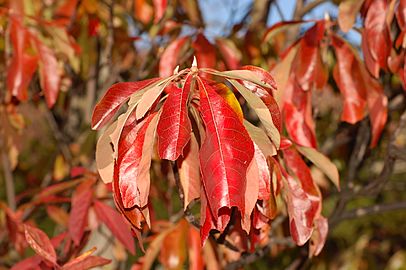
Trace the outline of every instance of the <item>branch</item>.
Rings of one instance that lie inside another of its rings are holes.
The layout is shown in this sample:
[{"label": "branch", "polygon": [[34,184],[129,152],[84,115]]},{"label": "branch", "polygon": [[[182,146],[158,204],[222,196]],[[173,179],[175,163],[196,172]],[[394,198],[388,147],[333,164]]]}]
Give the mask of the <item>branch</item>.
[{"label": "branch", "polygon": [[13,177],[11,169],[10,164],[5,147],[3,147],[3,151],[1,151],[2,164],[3,168],[6,187],[7,200],[8,204],[8,205],[12,211],[16,211],[16,205],[15,190]]},{"label": "branch", "polygon": [[295,12],[294,19],[301,19],[304,15],[312,10],[321,4],[322,4],[331,0],[316,0],[314,1],[309,3],[301,8],[298,8]]},{"label": "branch", "polygon": [[386,212],[399,210],[406,209],[406,201],[401,201],[401,202],[379,205],[375,205],[368,207],[359,208],[342,213],[341,216],[334,222],[339,222],[343,220],[352,219],[366,216],[370,215],[379,214]]}]

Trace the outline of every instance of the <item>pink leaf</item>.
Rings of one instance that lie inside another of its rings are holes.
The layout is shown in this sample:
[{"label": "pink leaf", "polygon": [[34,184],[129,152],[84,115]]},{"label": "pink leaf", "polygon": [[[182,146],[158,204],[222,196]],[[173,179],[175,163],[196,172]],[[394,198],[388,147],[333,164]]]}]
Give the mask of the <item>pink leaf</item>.
[{"label": "pink leaf", "polygon": [[71,237],[76,246],[79,246],[84,233],[85,228],[87,225],[87,220],[89,208],[91,204],[93,196],[93,191],[91,183],[84,182],[77,187],[75,192],[72,198],[72,203],[71,210],[69,218],[68,230]]},{"label": "pink leaf", "polygon": [[24,226],[25,230],[25,237],[28,243],[31,247],[40,257],[56,266],[57,265],[56,260],[57,260],[55,251],[50,240],[46,234],[41,230],[31,226],[27,225]]},{"label": "pink leaf", "polygon": [[189,39],[189,37],[184,37],[173,40],[164,51],[160,59],[159,66],[159,73],[161,77],[168,77],[172,75],[175,68],[178,64],[178,61],[180,53],[182,49],[185,44]]},{"label": "pink leaf", "polygon": [[97,216],[109,229],[116,238],[133,254],[135,253],[134,240],[130,229],[122,217],[119,213],[109,206],[99,201],[95,201],[94,206],[95,211]]}]

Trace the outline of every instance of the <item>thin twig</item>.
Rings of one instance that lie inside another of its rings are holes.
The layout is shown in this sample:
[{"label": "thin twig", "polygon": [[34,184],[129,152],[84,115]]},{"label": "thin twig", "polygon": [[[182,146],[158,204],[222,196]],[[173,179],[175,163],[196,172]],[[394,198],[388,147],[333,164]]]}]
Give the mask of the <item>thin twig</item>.
[{"label": "thin twig", "polygon": [[7,200],[9,208],[14,211],[16,210],[16,205],[15,190],[13,177],[9,160],[6,151],[4,151],[7,148],[3,147],[3,151],[2,152],[1,150],[2,164],[6,187]]},{"label": "thin twig", "polygon": [[303,17],[304,15],[312,10],[321,4],[322,4],[331,0],[316,0],[311,2],[310,2],[306,5],[299,9],[295,15],[295,19],[299,19]]},{"label": "thin twig", "polygon": [[338,219],[333,222],[337,223],[344,220],[352,219],[362,217],[370,215],[381,214],[385,212],[394,211],[399,210],[406,209],[406,201],[401,201],[401,202],[379,205],[375,205],[367,207],[359,208],[355,209],[345,212],[342,213]]}]

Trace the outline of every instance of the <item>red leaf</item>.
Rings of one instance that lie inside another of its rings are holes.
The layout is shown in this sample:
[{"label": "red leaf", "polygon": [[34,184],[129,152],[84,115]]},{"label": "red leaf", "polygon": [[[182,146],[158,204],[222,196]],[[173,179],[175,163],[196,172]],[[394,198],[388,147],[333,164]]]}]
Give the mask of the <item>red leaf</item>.
[{"label": "red leaf", "polygon": [[327,74],[322,64],[319,49],[319,45],[323,37],[325,29],[325,25],[324,21],[318,21],[313,27],[308,30],[300,41],[298,51],[294,60],[292,64],[292,72],[294,72],[296,77],[295,77],[297,81],[303,90],[310,90],[314,86],[321,89],[327,81]]},{"label": "red leaf", "polygon": [[216,62],[216,52],[214,46],[207,40],[203,34],[199,33],[196,38],[196,40],[192,43],[192,47],[194,48],[198,66],[200,68],[215,68]]},{"label": "red leaf", "polygon": [[71,237],[76,246],[79,246],[84,233],[85,228],[87,225],[87,220],[89,208],[91,204],[93,196],[92,182],[87,181],[78,186],[72,198],[72,203],[71,210],[69,218],[68,230]]},{"label": "red leaf", "polygon": [[390,55],[392,45],[389,28],[386,21],[386,15],[388,7],[388,2],[385,0],[376,0],[371,2],[370,6],[368,8],[365,19],[365,28],[362,37],[362,47],[368,69],[374,77],[379,78],[379,68],[387,68],[387,60]]},{"label": "red leaf", "polygon": [[71,261],[64,265],[63,265],[62,269],[71,270],[84,270],[91,269],[98,266],[102,266],[111,263],[111,260],[103,258],[104,257],[94,256],[88,256],[77,261],[77,258]]},{"label": "red leaf", "polygon": [[135,254],[134,240],[130,229],[125,222],[122,217],[119,213],[109,206],[101,202],[96,200],[94,203],[94,209],[99,220],[101,220],[109,229],[116,238],[133,254]]},{"label": "red leaf", "polygon": [[167,6],[167,0],[153,0],[154,9],[155,13],[154,23],[158,23],[160,21],[164,14]]},{"label": "red leaf", "polygon": [[23,260],[14,265],[13,266],[10,270],[41,270],[40,266],[39,266],[42,261],[40,257],[37,255],[30,257]]},{"label": "red leaf", "polygon": [[40,61],[39,69],[40,81],[42,87],[44,91],[45,97],[48,107],[48,108],[52,108],[55,103],[58,96],[61,77],[57,60],[52,50],[46,46],[38,39],[34,38],[34,42]]},{"label": "red leaf", "polygon": [[185,44],[189,39],[189,37],[184,37],[173,40],[164,51],[160,59],[159,66],[159,75],[162,77],[168,77],[172,75],[174,70],[178,64],[178,59],[182,49]]},{"label": "red leaf", "polygon": [[54,265],[57,265],[56,260],[57,260],[55,251],[50,240],[46,234],[42,231],[34,227],[27,225],[24,226],[25,230],[25,237],[28,243],[31,247],[40,257]]},{"label": "red leaf", "polygon": [[233,70],[239,68],[241,59],[242,57],[241,52],[240,52],[232,41],[227,39],[222,39],[218,38],[220,39],[216,39],[216,43],[219,49],[228,68]]},{"label": "red leaf", "polygon": [[70,23],[72,15],[73,17],[77,6],[78,0],[65,0],[57,9],[55,12],[55,18],[61,25],[68,26]]},{"label": "red leaf", "polygon": [[27,53],[26,50],[29,43],[29,33],[15,18],[11,17],[9,29],[10,33],[10,40],[13,47],[13,56],[10,65],[7,70],[7,87],[11,96],[15,96],[19,100],[24,101],[28,99],[27,89],[30,83],[33,74],[37,68],[38,60],[38,56],[33,56]]},{"label": "red leaf", "polygon": [[138,91],[159,80],[159,78],[155,78],[136,82],[127,82],[114,84],[112,87],[110,87],[102,98],[97,104],[94,109],[92,117],[92,129],[99,129],[105,125],[114,115],[119,109],[126,100],[134,93]]},{"label": "red leaf", "polygon": [[288,84],[285,89],[285,101],[283,107],[283,111],[285,122],[285,126],[292,140],[300,145],[316,148],[317,146],[314,123],[312,118],[311,99],[311,91],[305,91],[294,81],[293,74],[291,74]]},{"label": "red leaf", "polygon": [[129,209],[125,209],[123,205],[122,199],[119,187],[118,171],[119,171],[118,167],[116,162],[114,169],[113,186],[112,184],[113,190],[114,200],[117,207],[123,215],[128,221],[135,229],[141,229],[142,222],[146,220],[143,214],[140,209],[136,207]]},{"label": "red leaf", "polygon": [[[372,137],[370,146],[374,148],[377,144],[380,136],[385,126],[387,119],[388,108],[387,110],[388,100],[383,91],[382,87],[379,82],[373,79],[374,78],[369,78],[369,82],[368,85],[370,88],[368,92],[367,99],[368,108],[369,112],[369,116],[372,128]],[[370,75],[365,74],[366,77]]]},{"label": "red leaf", "polygon": [[200,235],[197,229],[191,226],[189,226],[188,233],[187,243],[189,255],[189,269],[192,270],[203,270],[204,268],[204,262],[202,254],[202,247],[200,243]]},{"label": "red leaf", "polygon": [[359,64],[354,55],[352,50],[347,43],[335,36],[333,36],[333,44],[338,62],[334,68],[334,78],[343,97],[344,101],[343,100],[344,105],[341,117],[341,121],[346,121],[353,124],[359,121],[364,117],[366,102],[366,90],[363,84],[359,68]]},{"label": "red leaf", "polygon": [[118,172],[118,181],[123,204],[124,208],[131,208],[135,206],[142,208],[148,203],[148,199],[150,183],[150,176],[149,171],[151,162],[151,158],[154,139],[154,133],[159,114],[155,113],[150,115],[143,121],[137,123],[134,112],[128,120],[127,124],[124,128],[119,142],[117,162]]},{"label": "red leaf", "polygon": [[187,104],[190,91],[190,86],[192,75],[188,75],[183,88],[179,88],[172,84],[169,86],[171,89],[165,102],[162,108],[162,112],[157,126],[158,144],[158,150],[160,158],[175,161],[183,152],[184,148],[190,139],[190,135],[192,129],[190,120],[188,116]]},{"label": "red leaf", "polygon": [[305,244],[310,237],[313,231],[312,220],[307,219],[309,215],[314,216],[315,212],[311,202],[306,194],[297,182],[289,175],[282,169],[282,171],[286,180],[286,184],[284,186],[286,189],[285,198],[288,208],[290,228],[290,232],[292,237],[296,244],[300,246]]},{"label": "red leaf", "polygon": [[204,80],[198,78],[198,82],[200,93],[200,105],[199,110],[206,128],[206,136],[200,150],[200,157],[201,171],[204,185],[210,207],[217,220],[217,226],[220,231],[224,229],[230,219],[229,212],[231,207],[235,206],[239,209],[241,213],[244,213],[244,195],[240,191],[245,189],[247,169],[254,155],[254,150],[253,143],[243,125],[234,111],[216,92],[214,88]]},{"label": "red leaf", "polygon": [[287,190],[286,200],[287,200],[290,223],[291,234],[294,241],[299,245],[303,245],[310,237],[313,230],[313,223],[321,206],[321,201],[320,194],[317,187],[315,185],[309,169],[295,149],[292,148],[283,150],[285,164],[296,176],[300,183],[300,186],[287,172],[282,169],[282,171],[287,183],[285,187]]},{"label": "red leaf", "polygon": [[188,228],[188,224],[186,220],[181,219],[177,225],[166,235],[162,243],[162,246],[160,252],[159,260],[165,269],[182,269],[187,255],[186,244]]}]

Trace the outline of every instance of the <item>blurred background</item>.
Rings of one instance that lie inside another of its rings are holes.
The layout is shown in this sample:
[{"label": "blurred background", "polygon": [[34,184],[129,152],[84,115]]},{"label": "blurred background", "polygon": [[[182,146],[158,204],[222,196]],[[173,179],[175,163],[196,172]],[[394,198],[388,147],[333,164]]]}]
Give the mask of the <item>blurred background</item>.
[{"label": "blurred background", "polygon": [[[375,1],[339,0],[217,0],[153,0],[0,0],[0,151],[1,155],[0,180],[0,269],[6,269],[35,254],[20,238],[25,238],[10,229],[14,223],[25,222],[37,226],[51,238],[69,228],[72,199],[79,192],[77,180],[93,184],[92,203],[86,216],[86,229],[80,245],[56,249],[61,262],[96,246],[96,254],[114,261],[104,269],[138,269],[142,253],[137,246],[135,256],[125,250],[125,245],[94,210],[93,201],[101,201],[112,207],[111,189],[98,180],[95,162],[95,146],[100,133],[90,129],[92,111],[96,103],[114,82],[135,81],[169,74],[178,63],[181,68],[190,67],[195,52],[200,52],[204,62],[204,52],[215,54],[214,62],[204,63],[220,70],[235,69],[244,65],[258,65],[277,77],[289,76],[291,68],[282,65],[290,47],[314,25],[315,20],[326,20],[333,25],[328,30],[347,40],[362,64],[365,59],[362,46],[367,6]],[[330,229],[324,249],[319,256],[308,259],[307,246],[297,247],[289,241],[267,245],[265,249],[250,256],[229,251],[223,244],[205,250],[205,268],[254,269],[406,269],[406,152],[405,93],[400,68],[384,67],[376,79],[388,99],[388,117],[376,147],[370,147],[372,127],[367,112],[352,124],[341,120],[343,94],[333,77],[333,69],[337,61],[331,43],[319,44],[321,64],[329,77],[322,89],[312,90],[309,106],[314,122],[318,148],[332,160],[339,170],[341,179],[341,193],[313,166],[312,175],[323,193],[323,215],[329,218]],[[175,219],[182,207],[176,186],[168,171],[168,163],[153,161],[153,186],[150,195],[154,220],[162,222],[154,232],[145,232],[147,245]],[[404,55],[402,46],[394,45],[402,30],[400,19],[392,14],[390,24],[391,59],[395,61]],[[166,241],[158,247],[152,264],[156,269],[171,268],[164,250],[174,248]],[[354,8],[353,25],[345,31],[336,23],[345,3]],[[286,211],[282,209],[277,223],[270,227],[277,236],[289,236],[289,228]],[[385,1],[387,15],[403,6],[398,1]],[[182,257],[190,247],[178,245],[176,256]],[[186,256],[177,269],[188,268]],[[184,37],[188,38],[181,45],[175,43]],[[12,21],[21,28],[11,28]],[[190,225],[181,224],[185,232]],[[167,51],[169,46],[176,46],[175,50]],[[216,262],[210,265],[208,258]]]}]

